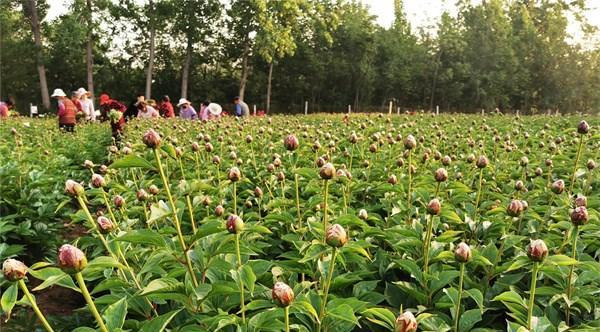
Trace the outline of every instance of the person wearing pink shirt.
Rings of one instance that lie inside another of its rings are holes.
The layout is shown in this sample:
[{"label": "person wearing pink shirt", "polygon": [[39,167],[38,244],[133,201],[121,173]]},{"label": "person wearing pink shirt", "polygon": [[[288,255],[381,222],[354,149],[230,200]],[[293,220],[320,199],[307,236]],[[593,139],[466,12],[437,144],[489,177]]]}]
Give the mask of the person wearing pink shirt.
[{"label": "person wearing pink shirt", "polygon": [[7,118],[9,117],[9,112],[14,106],[13,102],[11,100],[7,100],[3,102],[0,102],[0,119]]}]

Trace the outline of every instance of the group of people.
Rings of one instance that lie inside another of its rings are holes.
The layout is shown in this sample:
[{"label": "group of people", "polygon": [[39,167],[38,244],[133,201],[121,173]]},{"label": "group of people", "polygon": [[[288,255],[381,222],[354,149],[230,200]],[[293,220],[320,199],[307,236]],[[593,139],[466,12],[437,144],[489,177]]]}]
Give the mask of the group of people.
[{"label": "group of people", "polygon": [[[119,137],[122,133],[125,124],[128,119],[137,118],[145,119],[162,117],[167,118],[172,118],[176,117],[175,109],[168,95],[163,96],[158,103],[152,99],[147,99],[141,94],[128,106],[112,98],[106,93],[101,94],[99,98],[99,110],[95,109],[91,94],[83,88],[78,88],[69,99],[62,89],[55,89],[51,97],[57,99],[58,109],[57,115],[60,129],[69,132],[73,132],[78,120],[93,121],[110,121],[113,137]],[[206,121],[216,119],[225,114],[218,103],[207,101],[201,103],[199,112],[193,107],[191,102],[185,98],[181,98],[176,105],[179,117],[183,119]],[[250,115],[249,106],[238,97],[233,99],[235,106],[235,115],[241,117]],[[0,103],[0,117],[2,114],[4,105]]]}]

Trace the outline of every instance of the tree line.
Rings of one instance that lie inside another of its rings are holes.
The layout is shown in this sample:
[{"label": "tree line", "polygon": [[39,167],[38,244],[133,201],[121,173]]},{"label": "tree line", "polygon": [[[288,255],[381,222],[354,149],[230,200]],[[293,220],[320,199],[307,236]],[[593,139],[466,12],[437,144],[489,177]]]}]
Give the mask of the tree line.
[{"label": "tree line", "polygon": [[[67,12],[52,20],[46,20],[49,6],[46,0],[2,0],[0,4],[0,98],[13,97],[22,113],[31,102],[47,110],[52,108],[48,91],[54,88],[74,89],[83,86],[99,95],[101,91],[126,101],[140,94],[152,99],[167,94],[173,98],[186,97],[194,101],[213,100],[226,103],[238,95],[262,109],[285,113],[302,111],[307,101],[310,111],[344,111],[348,105],[359,111],[387,108],[389,102],[403,109],[432,109],[439,105],[441,111],[477,111],[481,109],[520,110],[524,112],[545,112],[549,109],[565,112],[596,112],[600,106],[600,46],[592,41],[597,32],[583,14],[592,1],[536,0],[486,0],[475,4],[468,0],[457,0],[457,15],[443,14],[434,29],[413,29],[406,17],[401,0],[394,0],[395,20],[391,27],[381,27],[363,4],[349,0],[234,0],[224,3],[219,0],[120,0],[72,0]],[[586,44],[572,42],[567,31],[570,17],[582,27]]]}]

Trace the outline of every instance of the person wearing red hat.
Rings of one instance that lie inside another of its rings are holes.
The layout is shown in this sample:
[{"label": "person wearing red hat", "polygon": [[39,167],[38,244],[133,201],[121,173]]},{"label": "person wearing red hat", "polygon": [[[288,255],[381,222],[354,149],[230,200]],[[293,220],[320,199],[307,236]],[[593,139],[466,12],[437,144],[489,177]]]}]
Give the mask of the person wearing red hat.
[{"label": "person wearing red hat", "polygon": [[[108,94],[105,93],[100,95],[99,101],[101,113],[101,121],[105,121],[110,120],[113,138],[119,139],[122,134],[124,128],[125,122],[125,118],[124,114],[128,108],[123,104],[110,98]],[[113,110],[121,114],[116,113],[110,114]]]}]

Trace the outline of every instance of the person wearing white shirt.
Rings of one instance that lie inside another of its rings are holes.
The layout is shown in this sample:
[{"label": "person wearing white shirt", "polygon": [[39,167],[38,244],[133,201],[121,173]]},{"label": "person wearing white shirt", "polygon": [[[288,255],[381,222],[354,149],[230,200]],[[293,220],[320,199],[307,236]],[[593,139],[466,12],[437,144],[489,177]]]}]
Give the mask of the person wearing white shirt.
[{"label": "person wearing white shirt", "polygon": [[148,105],[145,101],[139,101],[136,106],[137,106],[138,111],[137,118],[144,119],[154,118],[158,118],[159,114],[157,110],[153,107]]},{"label": "person wearing white shirt", "polygon": [[96,113],[94,107],[93,100],[89,99],[90,94],[91,93],[87,91],[82,87],[75,92],[76,95],[79,99],[82,109],[85,115],[85,119],[89,121],[95,121],[96,119]]}]

